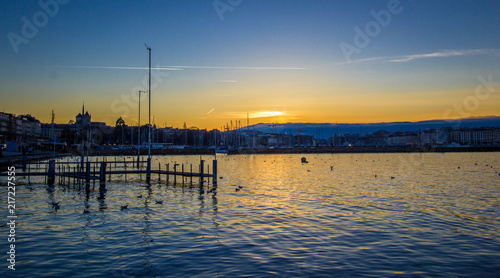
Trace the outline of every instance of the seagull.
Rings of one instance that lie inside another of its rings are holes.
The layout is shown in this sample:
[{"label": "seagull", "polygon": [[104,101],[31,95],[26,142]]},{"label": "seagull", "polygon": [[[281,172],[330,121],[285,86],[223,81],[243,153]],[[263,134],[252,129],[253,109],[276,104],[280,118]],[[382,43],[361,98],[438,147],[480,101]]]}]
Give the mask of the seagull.
[{"label": "seagull", "polygon": [[124,205],[126,206],[121,206],[121,210],[127,209],[128,207],[128,205]]},{"label": "seagull", "polygon": [[377,177],[377,174],[375,174],[375,177]]},{"label": "seagull", "polygon": [[391,176],[391,179],[395,179],[395,177]]},{"label": "seagull", "polygon": [[331,168],[331,172],[333,170],[334,166],[330,166]]},{"label": "seagull", "polygon": [[144,196],[140,195],[138,196],[136,197],[138,198],[142,198]]},{"label": "seagull", "polygon": [[59,208],[60,210],[60,206],[59,203],[53,202],[52,203],[52,207],[57,211]]},{"label": "seagull", "polygon": [[156,200],[156,202],[155,200],[156,204],[163,204],[163,200]]},{"label": "seagull", "polygon": [[236,192],[240,190],[240,188],[235,188],[235,190]]}]

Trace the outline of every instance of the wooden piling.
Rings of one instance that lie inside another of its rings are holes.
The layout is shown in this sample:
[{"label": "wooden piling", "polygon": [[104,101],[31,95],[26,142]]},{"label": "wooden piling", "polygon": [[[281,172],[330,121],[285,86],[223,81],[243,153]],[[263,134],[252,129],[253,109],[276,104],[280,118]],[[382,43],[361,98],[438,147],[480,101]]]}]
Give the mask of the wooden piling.
[{"label": "wooden piling", "polygon": [[204,174],[204,160],[200,160],[200,191],[203,190]]},{"label": "wooden piling", "polygon": [[86,179],[86,185],[89,186],[90,184],[90,175],[91,171],[90,166],[90,161],[87,161],[86,164],[86,176],[85,181]]},{"label": "wooden piling", "polygon": [[212,182],[215,187],[217,184],[217,160],[213,160],[213,165],[212,178]]},{"label": "wooden piling", "polygon": [[148,157],[147,162],[147,172],[146,181],[149,185],[150,182],[151,174],[151,159],[152,158]]},{"label": "wooden piling", "polygon": [[166,177],[166,183],[168,186],[169,180],[169,163],[167,163],[166,166],[166,174],[167,172]]},{"label": "wooden piling", "polygon": [[177,174],[176,170],[177,164],[178,163],[174,162],[174,185],[176,185],[176,180]]},{"label": "wooden piling", "polygon": [[101,162],[100,167],[100,173],[99,177],[100,183],[100,190],[105,189],[106,175],[106,162]]},{"label": "wooden piling", "polygon": [[48,184],[51,185],[53,185],[55,181],[56,166],[54,158],[49,161],[49,165],[47,173]]}]

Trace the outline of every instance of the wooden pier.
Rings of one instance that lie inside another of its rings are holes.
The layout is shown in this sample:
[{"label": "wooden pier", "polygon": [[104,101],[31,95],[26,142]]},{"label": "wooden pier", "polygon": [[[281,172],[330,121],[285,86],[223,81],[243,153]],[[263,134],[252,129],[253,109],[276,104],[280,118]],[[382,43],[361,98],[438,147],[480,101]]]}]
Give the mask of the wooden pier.
[{"label": "wooden pier", "polygon": [[[157,168],[152,169],[150,160],[121,160],[107,161],[105,158],[101,161],[92,161],[86,160],[74,161],[59,161],[52,159],[47,162],[38,162],[28,163],[23,166],[24,171],[16,171],[15,175],[19,177],[27,177],[30,184],[30,177],[37,176],[45,176],[46,182],[50,185],[58,184],[84,183],[89,186],[91,182],[99,181],[100,187],[105,187],[107,181],[111,181],[113,175],[123,175],[126,182],[128,175],[139,175],[141,179],[143,174],[148,185],[156,174],[158,182],[162,182],[162,175],[167,184],[172,183],[177,184],[177,178],[180,177],[184,185],[186,179],[192,186],[193,178],[198,179],[200,187],[202,190],[206,178],[208,183],[211,181],[215,187],[217,183],[217,160],[212,161],[211,174],[210,171],[210,165],[205,165],[205,160],[200,160],[197,171],[193,171],[193,164],[189,165],[189,169],[185,169],[185,165],[183,163],[180,170],[177,163],[170,165],[170,163],[164,164],[158,163]],[[7,176],[7,173],[0,173],[0,176]]]}]

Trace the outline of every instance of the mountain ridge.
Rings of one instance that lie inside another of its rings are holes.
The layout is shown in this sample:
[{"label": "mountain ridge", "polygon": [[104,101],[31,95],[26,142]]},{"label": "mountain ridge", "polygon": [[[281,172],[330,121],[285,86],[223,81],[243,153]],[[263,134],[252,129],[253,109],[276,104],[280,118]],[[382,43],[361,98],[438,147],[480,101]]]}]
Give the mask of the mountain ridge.
[{"label": "mountain ridge", "polygon": [[[408,121],[369,123],[276,123],[274,128],[276,133],[287,134],[297,134],[297,129],[301,129],[300,135],[311,135],[321,139],[326,139],[337,134],[351,134],[355,133],[368,134],[381,130],[385,130],[389,132],[404,131],[413,132],[431,129],[437,129],[449,127],[464,128],[495,127],[500,127],[500,116],[488,116],[484,117],[472,117],[449,120],[438,119],[412,122]],[[272,123],[258,123],[248,127],[253,130],[263,131],[265,133],[273,133]],[[245,130],[247,126],[241,129]]]}]

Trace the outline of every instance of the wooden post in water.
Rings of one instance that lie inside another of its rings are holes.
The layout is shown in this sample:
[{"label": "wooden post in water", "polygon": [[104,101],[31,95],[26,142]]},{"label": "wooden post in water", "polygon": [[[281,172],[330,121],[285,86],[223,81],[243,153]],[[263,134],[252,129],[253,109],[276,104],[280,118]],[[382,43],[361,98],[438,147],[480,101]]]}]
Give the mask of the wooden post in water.
[{"label": "wooden post in water", "polygon": [[182,164],[182,182],[183,186],[185,181],[183,180],[185,179],[184,172],[184,164]]},{"label": "wooden post in water", "polygon": [[[95,176],[96,172],[96,164],[98,163],[94,162],[93,165],[93,173]],[[95,186],[95,177],[93,180],[93,186]]]},{"label": "wooden post in water", "polygon": [[192,164],[190,164],[190,185],[192,185],[192,176],[193,178]]},{"label": "wooden post in water", "polygon": [[176,185],[176,180],[177,174],[176,170],[177,164],[178,163],[174,162],[174,185]]},{"label": "wooden post in water", "polygon": [[91,170],[90,161],[87,161],[86,164],[86,186],[88,187],[90,184],[90,176]]},{"label": "wooden post in water", "polygon": [[100,190],[105,189],[106,175],[106,162],[101,162],[100,167],[100,177],[99,175],[100,183]]},{"label": "wooden post in water", "polygon": [[203,190],[204,176],[204,160],[200,160],[200,191]]},{"label": "wooden post in water", "polygon": [[54,158],[49,161],[49,167],[47,173],[48,183],[49,185],[53,185],[55,181],[56,165]]},{"label": "wooden post in water", "polygon": [[127,164],[124,156],[124,161],[123,161],[125,173],[124,175],[125,179],[125,183],[127,180]]},{"label": "wooden post in water", "polygon": [[168,186],[169,180],[169,163],[167,163],[166,166],[166,173],[167,171],[166,176],[166,183]]},{"label": "wooden post in water", "polygon": [[147,168],[146,181],[149,185],[150,182],[151,174],[151,159],[152,158],[148,157],[147,162]]},{"label": "wooden post in water", "polygon": [[213,165],[212,182],[214,187],[216,187],[217,183],[217,160],[213,160]]},{"label": "wooden post in water", "polygon": [[158,162],[158,181],[161,182],[161,164],[162,163]]}]

